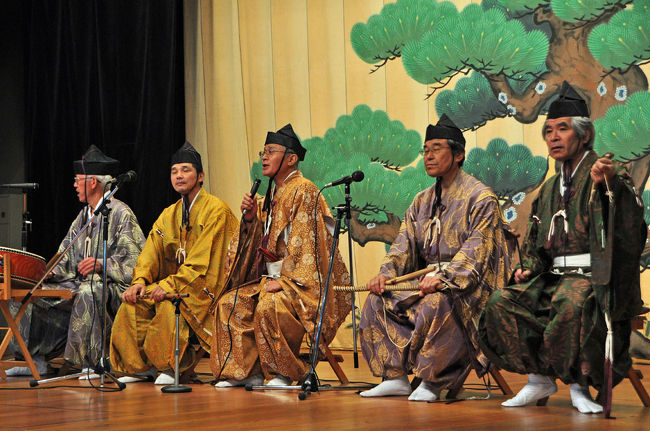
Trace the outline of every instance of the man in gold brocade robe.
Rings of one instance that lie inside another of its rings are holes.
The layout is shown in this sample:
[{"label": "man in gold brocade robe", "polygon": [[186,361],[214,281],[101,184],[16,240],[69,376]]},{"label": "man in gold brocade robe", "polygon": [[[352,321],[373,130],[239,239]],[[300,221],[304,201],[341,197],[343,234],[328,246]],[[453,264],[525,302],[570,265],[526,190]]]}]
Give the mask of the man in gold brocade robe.
[{"label": "man in gold brocade robe", "polygon": [[[212,339],[211,363],[212,371],[219,381],[215,387],[243,386],[247,384],[260,385],[266,376],[269,386],[287,385],[301,378],[307,370],[306,364],[297,356],[305,333],[312,334],[329,261],[334,221],[323,197],[319,195],[317,187],[298,171],[298,161],[303,159],[306,151],[288,124],[277,132],[268,133],[262,157],[263,174],[270,178],[264,205],[257,205],[250,193],[245,195],[241,208],[244,213],[242,225],[231,243],[226,262],[228,273],[225,292],[216,305],[214,335]],[[328,296],[322,334],[325,345],[330,342],[350,309],[349,295],[331,291]],[[349,274],[337,250],[332,275],[332,285],[349,284]]]},{"label": "man in gold brocade robe", "polygon": [[[204,176],[200,154],[188,142],[172,157],[171,176],[172,186],[182,197],[179,201],[165,209],[154,224],[135,267],[132,284],[122,295],[123,302],[116,316],[111,341],[110,357],[113,368],[118,372],[148,376],[160,371],[156,384],[169,384],[173,382],[171,371],[174,366],[175,306],[165,299],[167,294],[190,294],[182,301],[179,336],[180,366],[181,371],[189,367],[194,360],[194,349],[188,348],[190,336],[195,333],[202,347],[209,351],[213,323],[208,312],[211,301],[204,288],[216,295],[220,292],[225,276],[222,267],[229,241],[237,226],[237,221],[226,204],[216,197],[209,194],[201,187]],[[121,381],[130,382],[139,378],[126,376]]]}]

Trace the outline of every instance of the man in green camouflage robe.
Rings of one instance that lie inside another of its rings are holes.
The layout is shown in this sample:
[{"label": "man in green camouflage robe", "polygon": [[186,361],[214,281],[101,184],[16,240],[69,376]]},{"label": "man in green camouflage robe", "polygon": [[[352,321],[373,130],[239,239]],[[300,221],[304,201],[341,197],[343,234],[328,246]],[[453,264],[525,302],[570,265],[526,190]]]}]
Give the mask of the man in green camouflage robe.
[{"label": "man in green camouflage robe", "polygon": [[550,156],[562,163],[561,171],[545,182],[532,206],[521,264],[512,277],[516,283],[492,294],[480,318],[479,329],[481,348],[494,364],[509,371],[529,374],[529,382],[516,396],[501,404],[507,407],[523,406],[549,396],[557,391],[555,377],[570,385],[572,403],[581,413],[600,413],[603,407],[591,400],[589,385],[599,390],[605,386],[604,375],[605,342],[607,330],[604,312],[609,312],[613,322],[614,341],[613,384],[618,383],[628,373],[631,363],[628,351],[631,328],[630,321],[640,310],[639,258],[645,242],[647,230],[643,218],[643,208],[627,171],[606,157],[599,158],[592,149],[594,131],[585,102],[567,83],[559,99],[552,104],[542,132],[548,146]]}]

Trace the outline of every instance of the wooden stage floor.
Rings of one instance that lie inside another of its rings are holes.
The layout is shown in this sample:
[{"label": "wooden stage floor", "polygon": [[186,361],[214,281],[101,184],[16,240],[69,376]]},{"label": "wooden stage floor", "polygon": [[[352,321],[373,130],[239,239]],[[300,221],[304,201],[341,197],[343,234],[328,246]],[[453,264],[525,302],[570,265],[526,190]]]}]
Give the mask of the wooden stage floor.
[{"label": "wooden stage floor", "polygon": [[[449,404],[408,402],[405,397],[392,397],[377,399],[363,399],[353,391],[323,391],[300,401],[296,391],[264,391],[248,392],[243,389],[216,389],[208,384],[194,384],[192,393],[166,394],[151,383],[132,383],[122,392],[103,393],[87,388],[88,384],[73,379],[58,384],[73,386],[46,389],[50,384],[32,389],[28,388],[29,377],[0,381],[0,429],[63,430],[110,428],[116,430],[191,430],[214,429],[239,430],[420,430],[426,429],[449,430],[615,430],[650,430],[650,408],[643,408],[629,381],[625,380],[614,389],[613,420],[606,420],[600,415],[582,415],[571,407],[568,386],[561,385],[546,407],[503,408],[499,404],[507,398],[497,390],[492,391],[492,399],[464,401]],[[350,380],[377,383],[360,357],[360,369],[353,369],[351,352],[343,352],[343,367]],[[525,376],[502,372],[515,392],[525,384]],[[320,363],[318,370],[320,379],[333,379],[334,375],[326,363]],[[650,390],[650,365],[637,365],[644,375],[646,388]],[[467,388],[460,396],[485,396],[484,392]],[[199,372],[206,373],[210,370],[206,359],[198,367]],[[467,383],[477,383],[479,379],[472,373]]]}]

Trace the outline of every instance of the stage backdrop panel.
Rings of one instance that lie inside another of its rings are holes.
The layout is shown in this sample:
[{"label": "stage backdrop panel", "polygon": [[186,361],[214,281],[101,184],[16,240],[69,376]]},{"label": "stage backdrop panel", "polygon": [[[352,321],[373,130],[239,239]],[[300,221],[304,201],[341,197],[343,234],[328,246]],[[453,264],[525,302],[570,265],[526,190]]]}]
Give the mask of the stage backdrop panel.
[{"label": "stage backdrop panel", "polygon": [[[206,187],[238,212],[242,196],[261,173],[256,154],[262,149],[266,133],[290,122],[309,151],[300,169],[319,186],[359,169],[366,173],[364,182],[352,184],[353,212],[351,235],[354,241],[354,279],[362,284],[375,275],[389,244],[397,233],[401,217],[416,193],[434,183],[424,172],[419,154],[425,129],[445,112],[463,129],[467,140],[465,170],[491,186],[498,194],[506,219],[523,234],[530,206],[540,184],[555,172],[555,164],[547,162],[547,150],[540,133],[546,110],[566,78],[587,101],[597,126],[596,152],[614,151],[618,160],[629,164],[639,191],[644,192],[650,168],[649,147],[650,96],[647,79],[650,44],[650,14],[647,1],[619,2],[609,9],[599,9],[595,3],[576,0],[549,5],[546,1],[491,0],[439,2],[432,0],[234,0],[214,1],[185,0],[186,121],[188,137],[207,159]],[[331,206],[344,202],[341,189],[328,189],[324,194]],[[333,344],[351,347],[351,331],[347,323]],[[646,303],[650,303],[647,275],[641,274]],[[347,235],[342,238],[340,249],[347,260]],[[650,266],[650,253],[645,253],[640,270]]]}]

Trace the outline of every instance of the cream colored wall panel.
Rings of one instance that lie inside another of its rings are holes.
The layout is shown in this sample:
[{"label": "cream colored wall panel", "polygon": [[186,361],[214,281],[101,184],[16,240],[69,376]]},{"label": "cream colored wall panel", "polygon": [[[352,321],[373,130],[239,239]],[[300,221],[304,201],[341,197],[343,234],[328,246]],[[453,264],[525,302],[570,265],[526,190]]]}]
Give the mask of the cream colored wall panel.
[{"label": "cream colored wall panel", "polygon": [[474,0],[453,0],[452,3],[454,3],[459,11],[462,11],[465,7],[469,5],[469,4],[476,3],[480,4],[480,1]]},{"label": "cream colored wall panel", "polygon": [[238,16],[237,2],[225,2],[202,2],[202,39],[205,77],[209,77],[205,84],[208,149],[208,158],[212,160],[209,172],[210,191],[225,201],[237,215],[243,193],[249,188],[249,158],[247,150],[240,54]]},{"label": "cream colored wall panel", "polygon": [[302,138],[310,136],[311,127],[310,118],[309,57],[307,36],[307,5],[305,0],[272,0],[271,7],[274,95],[276,119],[276,128],[280,128],[287,123],[291,123],[298,135]]},{"label": "cream colored wall panel", "polygon": [[[204,155],[202,159],[205,171],[209,173],[210,161],[207,152],[208,141],[207,136],[206,99],[205,86],[203,68],[203,58],[201,38],[202,29],[200,16],[201,12],[199,0],[186,0],[184,4],[184,55],[185,105],[186,139],[193,144],[199,153]],[[210,192],[209,182],[205,181],[203,186]]]},{"label": "cream colored wall panel", "polygon": [[[346,0],[344,4],[345,34],[346,79],[347,109],[350,113],[358,104],[366,104],[374,110],[386,110],[386,78],[385,67],[372,74],[369,73],[374,67],[364,62],[355,54],[350,42],[350,30],[358,22],[366,22],[371,15],[380,13],[384,2],[380,0]],[[394,114],[388,113],[391,118]]]},{"label": "cream colored wall panel", "polygon": [[427,86],[418,83],[408,76],[401,62],[394,61],[384,66],[386,70],[386,109],[391,119],[395,120],[399,120],[409,129],[416,129],[423,137],[428,123],[428,109],[425,99],[427,92]]},{"label": "cream colored wall panel", "polygon": [[540,115],[534,123],[523,125],[524,143],[531,151],[535,155],[547,157],[548,155],[548,149],[542,137],[542,128],[546,119],[546,115]]},{"label": "cream colored wall panel", "polygon": [[323,136],[327,129],[334,126],[338,117],[346,113],[345,41],[346,37],[344,23],[343,0],[308,0],[307,5],[308,20],[309,80],[310,94],[311,136]]},{"label": "cream colored wall panel", "polygon": [[239,0],[238,4],[239,12],[239,32],[241,50],[242,78],[244,97],[244,107],[248,146],[248,152],[251,163],[258,159],[257,153],[262,149],[268,131],[277,129],[276,124],[273,73],[273,49],[271,41],[271,0]]}]

